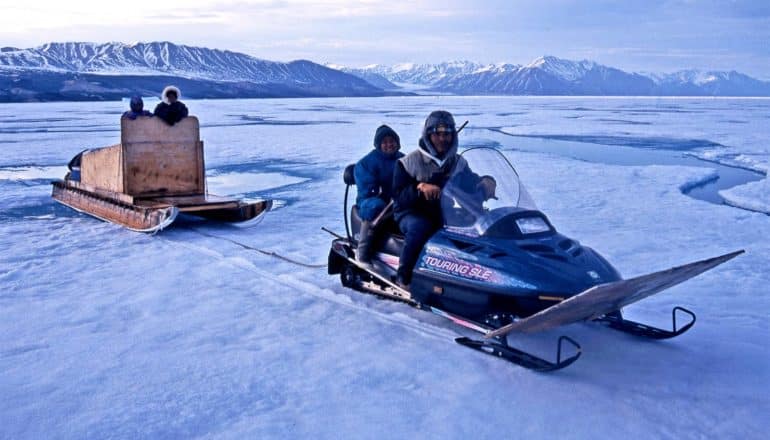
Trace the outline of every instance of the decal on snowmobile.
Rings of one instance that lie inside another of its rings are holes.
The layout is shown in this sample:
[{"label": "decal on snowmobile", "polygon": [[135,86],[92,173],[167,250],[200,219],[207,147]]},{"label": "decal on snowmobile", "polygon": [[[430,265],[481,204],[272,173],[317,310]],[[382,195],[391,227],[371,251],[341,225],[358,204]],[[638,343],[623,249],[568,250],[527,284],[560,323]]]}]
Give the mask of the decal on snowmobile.
[{"label": "decal on snowmobile", "polygon": [[377,253],[377,258],[388,266],[395,270],[398,268],[399,262],[399,258],[396,256],[391,255],[383,253]]},{"label": "decal on snowmobile", "polygon": [[434,271],[440,273],[459,276],[463,278],[482,281],[496,282],[497,280],[493,278],[494,272],[480,265],[450,258],[442,258],[426,255],[421,261],[420,268]]},{"label": "decal on snowmobile", "polygon": [[487,267],[477,264],[450,257],[436,257],[429,255],[424,255],[417,269],[461,278],[467,280],[482,282],[503,286],[535,290],[537,286],[498,272]]},{"label": "decal on snowmobile", "polygon": [[450,248],[442,246],[438,246],[432,245],[429,242],[425,247],[426,254],[428,254],[439,257],[456,258],[460,258],[464,260],[478,261],[478,258],[475,256],[464,252],[460,252]]},{"label": "decal on snowmobile", "polygon": [[455,234],[462,235],[468,237],[476,237],[478,236],[478,232],[474,230],[469,230],[468,228],[452,226],[446,226],[445,229],[447,231]]}]

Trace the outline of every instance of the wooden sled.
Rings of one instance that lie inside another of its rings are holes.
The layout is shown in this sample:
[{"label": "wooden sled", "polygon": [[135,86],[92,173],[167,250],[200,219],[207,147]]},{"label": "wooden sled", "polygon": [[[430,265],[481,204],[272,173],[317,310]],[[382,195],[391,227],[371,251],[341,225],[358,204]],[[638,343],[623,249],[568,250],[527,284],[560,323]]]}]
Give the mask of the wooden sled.
[{"label": "wooden sled", "polygon": [[52,182],[53,186],[52,197],[57,201],[76,210],[139,232],[156,232],[170,225],[180,212],[222,222],[244,222],[257,219],[271,208],[271,201],[249,202],[208,194],[206,188],[203,143],[199,137],[199,124],[196,117],[190,116],[170,127],[158,118],[142,117],[133,120],[121,118],[121,144],[82,152],[79,161],[70,162],[71,171],[65,179]]}]

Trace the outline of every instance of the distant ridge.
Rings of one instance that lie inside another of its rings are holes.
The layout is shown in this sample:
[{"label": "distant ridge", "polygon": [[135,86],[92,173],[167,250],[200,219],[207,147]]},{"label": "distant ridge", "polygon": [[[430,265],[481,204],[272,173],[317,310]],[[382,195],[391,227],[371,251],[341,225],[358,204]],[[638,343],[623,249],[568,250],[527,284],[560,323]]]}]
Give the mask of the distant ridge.
[{"label": "distant ridge", "polygon": [[381,96],[386,92],[358,77],[305,60],[300,60],[284,63],[264,60],[235,52],[179,45],[168,42],[136,43],[107,43],[103,44],[73,42],[69,43],[51,43],[32,49],[3,48],[0,52],[0,101],[98,100],[117,99],[134,94],[158,94],[166,84],[175,83],[182,87],[183,96],[194,98],[311,97],[320,96]]},{"label": "distant ridge", "polygon": [[429,91],[462,95],[588,95],[611,96],[770,96],[770,82],[761,81],[737,72],[703,72],[695,70],[685,70],[669,74],[652,74],[630,73],[590,61],[572,61],[550,56],[542,56],[525,65],[507,64],[495,64],[483,65],[467,61],[458,61],[436,64],[401,64],[390,66],[375,65],[359,69],[344,70],[355,75],[360,75],[360,71],[367,73],[375,73],[393,82],[422,85]]},{"label": "distant ridge", "polygon": [[669,74],[630,73],[590,61],[572,61],[550,56],[539,57],[526,65],[501,63],[485,65],[468,61],[454,61],[435,64],[398,64],[393,66],[375,65],[357,69],[329,64],[325,66],[304,59],[285,63],[266,60],[231,51],[179,45],[170,42],[120,43],[55,42],[28,49],[0,47],[0,102],[75,100],[112,100],[136,94],[157,95],[166,84],[173,83],[181,87],[184,96],[190,98],[233,98],[375,96],[403,94],[412,89],[427,93],[468,95],[719,96],[770,96],[770,82],[761,81],[737,72],[707,72],[685,70]]}]

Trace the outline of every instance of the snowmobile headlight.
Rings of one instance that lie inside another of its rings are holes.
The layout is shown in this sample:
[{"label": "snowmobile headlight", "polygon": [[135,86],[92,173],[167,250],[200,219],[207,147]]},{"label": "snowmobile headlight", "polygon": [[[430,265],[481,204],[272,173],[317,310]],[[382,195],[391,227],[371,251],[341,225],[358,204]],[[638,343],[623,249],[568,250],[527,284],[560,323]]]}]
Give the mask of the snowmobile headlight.
[{"label": "snowmobile headlight", "polygon": [[541,233],[550,231],[549,225],[540,217],[525,217],[516,219],[516,224],[521,233],[525,235]]}]

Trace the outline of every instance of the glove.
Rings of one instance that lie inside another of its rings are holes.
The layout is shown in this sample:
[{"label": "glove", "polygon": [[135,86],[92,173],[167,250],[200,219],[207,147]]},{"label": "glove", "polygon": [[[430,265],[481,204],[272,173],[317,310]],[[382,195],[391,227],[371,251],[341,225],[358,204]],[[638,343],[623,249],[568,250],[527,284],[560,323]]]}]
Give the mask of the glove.
[{"label": "glove", "polygon": [[495,195],[496,187],[496,181],[492,177],[488,176],[483,176],[479,182],[476,187],[478,189],[482,189],[484,193],[485,200],[492,199],[497,199]]}]

